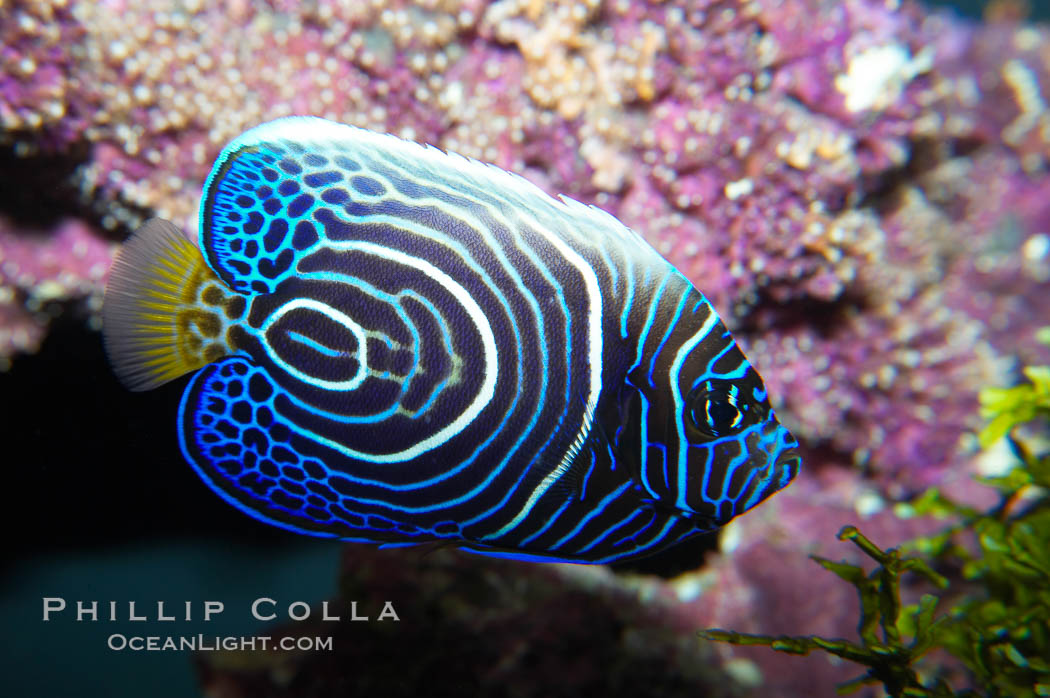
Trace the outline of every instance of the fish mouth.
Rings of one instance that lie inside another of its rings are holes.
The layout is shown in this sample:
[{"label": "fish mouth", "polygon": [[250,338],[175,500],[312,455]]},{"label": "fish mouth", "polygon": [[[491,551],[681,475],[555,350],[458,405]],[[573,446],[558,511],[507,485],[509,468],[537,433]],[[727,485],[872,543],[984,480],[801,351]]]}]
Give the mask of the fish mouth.
[{"label": "fish mouth", "polygon": [[[743,514],[767,499],[777,492],[787,487],[800,470],[802,460],[800,453],[793,447],[786,449],[777,455],[771,467],[762,468],[768,475],[763,479],[757,479],[736,497],[736,504],[730,518]],[[729,519],[719,521],[721,525],[725,524]]]},{"label": "fish mouth", "polygon": [[775,465],[784,472],[785,477],[781,478],[781,486],[784,486],[797,475],[801,467],[802,457],[795,448],[790,448],[778,455]]}]

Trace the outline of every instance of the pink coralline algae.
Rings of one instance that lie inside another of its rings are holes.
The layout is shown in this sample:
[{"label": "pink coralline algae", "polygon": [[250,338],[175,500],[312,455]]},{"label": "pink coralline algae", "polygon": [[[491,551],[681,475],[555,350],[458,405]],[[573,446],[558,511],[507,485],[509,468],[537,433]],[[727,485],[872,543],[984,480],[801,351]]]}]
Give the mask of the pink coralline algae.
[{"label": "pink coralline algae", "polygon": [[1050,207],[1046,169],[1050,146],[1048,31],[1029,25],[968,25],[908,3],[765,0],[676,4],[637,2],[430,2],[173,4],[156,0],[142,3],[14,2],[6,11],[0,99],[0,139],[30,164],[35,153],[67,153],[76,164],[75,183],[103,229],[124,230],[151,213],[175,220],[193,232],[201,184],[221,144],[255,123],[291,113],[308,113],[424,141],[521,172],[552,192],[563,192],[609,210],[642,233],[701,288],[726,315],[766,377],[788,423],[811,446],[825,446],[832,457],[884,474],[887,491],[900,495],[931,481],[966,453],[976,387],[1002,377],[1014,354],[1032,351],[1031,329],[1050,320],[1050,304],[1032,304],[1048,279]]},{"label": "pink coralline algae", "polygon": [[3,8],[4,20],[0,25],[0,127],[4,133],[0,142],[11,140],[8,132],[27,131],[32,137],[21,147],[26,148],[33,142],[43,140],[53,147],[67,147],[78,138],[84,122],[78,113],[80,97],[76,86],[74,48],[83,38],[83,27],[73,20],[64,2],[14,3],[14,7]]},{"label": "pink coralline algae", "polygon": [[[718,624],[752,630],[851,636],[847,614],[776,614],[801,607],[791,590],[815,574],[801,555],[860,515],[875,512],[894,531],[886,503],[968,470],[973,452],[977,388],[1008,380],[1015,358],[1040,362],[1033,329],[1050,323],[1050,28],[1017,23],[969,24],[905,0],[698,0],[686,4],[627,0],[352,2],[87,2],[24,0],[4,3],[0,34],[0,146],[8,151],[0,196],[0,361],[34,350],[63,301],[86,296],[96,309],[111,243],[149,214],[170,218],[194,233],[202,183],[221,145],[248,127],[287,114],[312,114],[432,144],[520,172],[547,190],[599,205],[639,231],[709,296],[766,380],[779,414],[808,450],[802,478],[737,530],[751,542],[672,588],[653,581],[658,594],[699,594],[684,613],[689,625]],[[51,215],[59,224],[26,224],[19,188],[42,158],[65,158],[79,199]],[[743,681],[797,687],[778,658],[753,670],[762,653],[728,649],[723,667]],[[495,676],[524,652],[527,642],[487,668]],[[746,622],[750,603],[770,609]]]},{"label": "pink coralline algae", "polygon": [[76,219],[65,219],[49,231],[37,231],[15,226],[0,214],[0,367],[7,369],[10,356],[18,352],[32,351],[40,342],[53,315],[61,310],[57,303],[71,297],[86,298],[88,309],[97,312],[101,305],[102,284],[108,272],[116,246],[103,240],[88,226]]}]

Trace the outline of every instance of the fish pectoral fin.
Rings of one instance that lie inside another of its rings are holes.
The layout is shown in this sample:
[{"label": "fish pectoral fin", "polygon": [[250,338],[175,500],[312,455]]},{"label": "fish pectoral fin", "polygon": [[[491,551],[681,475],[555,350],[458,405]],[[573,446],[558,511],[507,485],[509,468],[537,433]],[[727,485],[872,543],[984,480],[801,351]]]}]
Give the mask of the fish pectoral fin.
[{"label": "fish pectoral fin", "polygon": [[595,420],[583,444],[568,461],[546,456],[532,462],[526,474],[525,486],[535,490],[547,477],[552,480],[545,486],[545,494],[549,493],[561,503],[569,499],[585,500],[591,475],[597,470],[609,470],[614,462],[614,451],[606,433],[599,420]]}]

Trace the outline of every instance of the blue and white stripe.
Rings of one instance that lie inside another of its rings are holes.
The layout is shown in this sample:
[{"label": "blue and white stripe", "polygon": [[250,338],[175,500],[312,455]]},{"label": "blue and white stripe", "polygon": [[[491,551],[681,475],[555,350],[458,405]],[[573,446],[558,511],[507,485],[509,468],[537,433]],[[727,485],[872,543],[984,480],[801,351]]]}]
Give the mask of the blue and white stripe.
[{"label": "blue and white stripe", "polygon": [[[310,117],[289,117],[250,130],[225,147],[208,179],[201,211],[201,243],[207,263],[232,290],[247,297],[248,309],[227,337],[236,353],[199,371],[187,388],[181,407],[180,444],[201,477],[228,501],[261,520],[304,533],[394,544],[451,539],[470,551],[597,563],[646,554],[723,523],[787,483],[798,468],[794,439],[776,422],[760,381],[705,298],[642,239],[605,212],[565,198],[555,200],[517,175],[439,150]],[[725,420],[733,422],[733,433],[717,433]]]}]

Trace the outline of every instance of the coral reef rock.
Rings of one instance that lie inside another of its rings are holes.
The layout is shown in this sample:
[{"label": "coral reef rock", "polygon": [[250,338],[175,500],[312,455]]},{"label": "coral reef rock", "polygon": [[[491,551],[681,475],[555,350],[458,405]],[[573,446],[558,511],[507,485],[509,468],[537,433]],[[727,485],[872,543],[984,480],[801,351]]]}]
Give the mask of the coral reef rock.
[{"label": "coral reef rock", "polygon": [[[824,589],[819,570],[804,558],[843,525],[871,515],[865,530],[887,545],[899,534],[886,502],[964,474],[973,461],[977,388],[1007,382],[1016,359],[1043,364],[1033,330],[1050,322],[1050,28],[1011,21],[975,25],[907,0],[699,0],[687,4],[638,0],[479,0],[256,2],[12,0],[3,4],[0,45],[0,366],[39,346],[53,315],[83,297],[92,323],[114,243],[150,214],[172,219],[194,235],[201,185],[222,145],[250,126],[287,114],[312,114],[425,142],[519,172],[546,190],[600,206],[639,231],[709,296],[764,377],[782,419],[804,443],[806,467],[797,484],[723,535],[723,553],[706,569],[668,583],[613,576],[608,570],[518,565],[435,553],[399,568],[396,555],[353,548],[347,599],[379,594],[411,601],[395,631],[385,624],[341,625],[336,653],[258,659],[257,671],[223,655],[200,658],[209,695],[328,695],[353,682],[429,686],[431,671],[481,694],[525,695],[541,676],[557,676],[565,692],[692,694],[803,689],[825,696],[843,672],[821,659],[798,660],[755,649],[703,649],[691,631],[708,624],[754,631],[853,636],[851,600],[832,591],[814,608],[796,594]],[[27,210],[57,183],[72,193],[48,198],[48,216]],[[63,177],[24,170],[57,161]],[[385,668],[381,678],[363,669],[373,661]]]},{"label": "coral reef rock", "polygon": [[[1050,278],[1050,181],[1046,172],[1050,141],[1048,28],[1015,23],[971,25],[911,2],[786,0],[667,3],[627,0],[362,2],[263,3],[85,2],[22,0],[5,7],[0,95],[0,142],[18,157],[67,155],[95,234],[116,237],[153,213],[195,230],[200,187],[219,148],[244,129],[281,115],[309,113],[430,143],[521,172],[546,189],[604,207],[638,230],[698,285],[726,315],[766,377],[787,421],[805,441],[885,476],[885,490],[901,495],[927,484],[966,454],[976,387],[1002,377],[1016,354],[1035,351],[1031,329],[1050,320],[1050,304],[1034,302]],[[5,341],[0,356],[33,349],[47,326],[11,304],[39,295],[21,291],[11,272],[3,277]],[[60,299],[98,291],[99,278],[73,256],[67,261]],[[8,227],[0,246],[4,259],[17,254],[19,230]],[[57,259],[68,247],[60,226],[47,235]]]},{"label": "coral reef rock", "polygon": [[[280,637],[332,638],[332,648],[305,651],[241,650],[196,654],[203,689],[212,698],[354,695],[369,691],[388,696],[446,695],[499,696],[660,696],[741,695],[741,686],[718,665],[711,647],[697,639],[690,618],[676,616],[677,603],[666,587],[641,579],[626,582],[606,568],[557,564],[545,565],[493,559],[447,550],[377,550],[360,547],[347,548],[339,601],[329,604],[329,614],[341,617],[340,622],[323,621],[318,607],[308,620],[264,631],[276,643]],[[378,619],[387,601],[399,618]],[[369,621],[350,621],[353,612]]]}]

